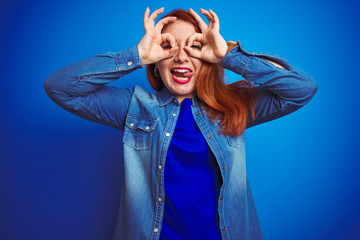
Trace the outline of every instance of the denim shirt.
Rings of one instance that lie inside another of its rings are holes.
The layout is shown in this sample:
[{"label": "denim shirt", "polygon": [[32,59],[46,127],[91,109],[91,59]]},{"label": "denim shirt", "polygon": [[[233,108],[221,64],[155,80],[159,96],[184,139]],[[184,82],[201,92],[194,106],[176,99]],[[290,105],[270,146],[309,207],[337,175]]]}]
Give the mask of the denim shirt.
[{"label": "denim shirt", "polygon": [[[137,47],[135,46],[120,52],[108,52],[67,66],[50,75],[45,82],[44,86],[50,98],[63,108],[83,118],[120,129],[124,131],[123,143],[124,149],[124,172],[121,199],[113,240],[127,240],[158,239],[161,231],[165,199],[164,182],[165,160],[180,109],[180,103],[165,87],[157,93],[150,93],[136,85],[132,90],[112,87],[106,85],[137,69],[142,67]],[[192,113],[199,128],[217,161],[223,182],[220,191],[218,202],[219,227],[222,239],[262,239],[262,234],[252,194],[247,180],[244,141],[245,135],[233,137],[220,135],[220,125],[207,117],[202,101],[195,94],[192,98]],[[249,127],[275,119],[295,111],[307,103],[317,91],[317,85],[311,76],[288,64],[284,59],[264,54],[247,53],[238,45],[229,51],[221,62],[221,66],[241,75],[248,81],[256,86],[257,96],[255,104],[255,121],[249,121]],[[285,69],[277,67],[264,59],[269,59],[282,65]]]}]

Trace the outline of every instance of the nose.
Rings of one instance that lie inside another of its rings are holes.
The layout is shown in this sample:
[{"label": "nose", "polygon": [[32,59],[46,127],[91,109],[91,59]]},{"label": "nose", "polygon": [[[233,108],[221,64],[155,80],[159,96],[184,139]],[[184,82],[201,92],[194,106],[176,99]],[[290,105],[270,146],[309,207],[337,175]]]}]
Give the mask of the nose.
[{"label": "nose", "polygon": [[184,47],[179,47],[179,49],[176,55],[175,54],[175,59],[173,59],[177,62],[187,62],[189,60],[189,56],[185,50],[184,51]]}]

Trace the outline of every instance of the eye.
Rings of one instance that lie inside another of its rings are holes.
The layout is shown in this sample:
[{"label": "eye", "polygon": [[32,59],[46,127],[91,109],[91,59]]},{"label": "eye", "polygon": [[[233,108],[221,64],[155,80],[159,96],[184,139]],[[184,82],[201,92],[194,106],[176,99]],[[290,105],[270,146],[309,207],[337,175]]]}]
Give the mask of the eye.
[{"label": "eye", "polygon": [[201,50],[202,49],[202,45],[198,44],[194,44],[190,47],[197,50]]},{"label": "eye", "polygon": [[165,43],[161,44],[161,46],[163,49],[167,49],[171,48],[170,44],[168,43]]}]

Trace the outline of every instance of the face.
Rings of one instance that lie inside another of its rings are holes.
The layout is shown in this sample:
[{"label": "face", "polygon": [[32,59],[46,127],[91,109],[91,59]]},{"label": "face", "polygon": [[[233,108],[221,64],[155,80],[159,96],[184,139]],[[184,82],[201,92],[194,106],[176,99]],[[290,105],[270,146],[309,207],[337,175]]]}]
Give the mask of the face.
[{"label": "face", "polygon": [[[180,20],[178,20],[173,23],[166,25],[162,32],[165,33],[170,33],[175,39],[179,50],[175,56],[158,62],[156,66],[159,70],[160,75],[164,84],[171,93],[181,102],[183,99],[192,97],[194,93],[198,73],[202,65],[202,60],[190,57],[184,49],[187,43],[187,39],[196,32],[193,24]],[[195,42],[191,47],[195,50],[200,51],[201,47],[201,43]],[[162,48],[170,48],[169,43],[163,43]]]}]

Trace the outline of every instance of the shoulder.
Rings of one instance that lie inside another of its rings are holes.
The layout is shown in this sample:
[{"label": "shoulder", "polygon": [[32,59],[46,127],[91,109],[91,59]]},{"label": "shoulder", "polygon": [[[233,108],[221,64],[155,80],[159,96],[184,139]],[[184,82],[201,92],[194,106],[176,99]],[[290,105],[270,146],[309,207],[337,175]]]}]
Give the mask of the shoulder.
[{"label": "shoulder", "polygon": [[135,85],[133,89],[133,93],[130,101],[128,111],[128,115],[141,116],[147,117],[154,116],[158,116],[159,114],[159,102],[156,93],[152,93],[139,86]]},{"label": "shoulder", "polygon": [[150,104],[151,103],[157,102],[157,98],[156,93],[153,93],[149,92],[140,86],[136,85],[135,85],[133,89],[133,94],[132,98],[135,100],[139,100],[145,104],[148,103]]}]

